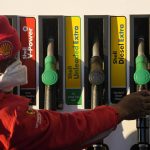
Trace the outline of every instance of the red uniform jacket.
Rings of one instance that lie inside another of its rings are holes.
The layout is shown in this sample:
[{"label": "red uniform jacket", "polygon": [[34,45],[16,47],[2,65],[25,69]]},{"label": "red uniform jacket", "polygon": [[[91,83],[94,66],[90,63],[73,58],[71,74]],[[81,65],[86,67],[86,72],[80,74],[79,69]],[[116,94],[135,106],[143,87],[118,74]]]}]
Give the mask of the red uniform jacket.
[{"label": "red uniform jacket", "polygon": [[105,131],[112,128],[115,128],[118,123],[118,113],[112,107],[108,106],[102,106],[98,107],[93,110],[90,110],[71,113],[63,113],[51,111],[43,110],[29,110],[28,104],[30,100],[26,98],[18,96],[11,94],[0,93],[0,150],[77,150],[81,149],[81,145],[92,138]]}]

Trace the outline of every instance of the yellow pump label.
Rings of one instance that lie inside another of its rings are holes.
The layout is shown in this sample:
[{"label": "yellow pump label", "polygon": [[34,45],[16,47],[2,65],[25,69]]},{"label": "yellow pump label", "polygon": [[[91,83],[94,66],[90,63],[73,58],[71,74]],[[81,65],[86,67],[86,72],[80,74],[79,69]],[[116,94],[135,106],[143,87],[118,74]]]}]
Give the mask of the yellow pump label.
[{"label": "yellow pump label", "polygon": [[115,100],[120,100],[126,93],[126,80],[127,76],[126,64],[126,27],[126,18],[123,16],[112,16],[111,19],[111,97],[112,101]]},{"label": "yellow pump label", "polygon": [[66,60],[65,64],[66,70],[66,102],[67,104],[76,105],[81,104],[81,66],[81,28],[80,17],[76,16],[71,16],[69,17],[65,17],[65,22],[66,40],[66,56],[65,60]]}]

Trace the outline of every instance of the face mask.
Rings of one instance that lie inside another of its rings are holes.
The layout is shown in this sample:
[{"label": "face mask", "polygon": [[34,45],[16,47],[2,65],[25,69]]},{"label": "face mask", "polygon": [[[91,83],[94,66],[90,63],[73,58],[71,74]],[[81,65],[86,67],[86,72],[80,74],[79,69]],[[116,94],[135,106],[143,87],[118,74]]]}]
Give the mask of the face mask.
[{"label": "face mask", "polygon": [[16,61],[6,68],[5,72],[0,74],[0,90],[3,91],[8,92],[12,90],[15,86],[24,85],[22,84],[27,84],[28,80],[27,82],[27,67],[23,65],[22,65],[21,61],[18,60]]}]

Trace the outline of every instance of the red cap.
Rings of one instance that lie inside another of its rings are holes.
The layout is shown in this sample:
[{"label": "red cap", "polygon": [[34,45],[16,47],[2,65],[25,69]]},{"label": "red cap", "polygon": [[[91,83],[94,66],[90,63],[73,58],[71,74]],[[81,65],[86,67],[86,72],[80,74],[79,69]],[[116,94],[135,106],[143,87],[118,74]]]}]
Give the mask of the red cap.
[{"label": "red cap", "polygon": [[11,26],[8,19],[4,16],[0,16],[0,61],[5,59],[10,58],[16,55],[17,52],[20,51],[21,47],[21,45],[19,37],[17,32],[16,29]]}]

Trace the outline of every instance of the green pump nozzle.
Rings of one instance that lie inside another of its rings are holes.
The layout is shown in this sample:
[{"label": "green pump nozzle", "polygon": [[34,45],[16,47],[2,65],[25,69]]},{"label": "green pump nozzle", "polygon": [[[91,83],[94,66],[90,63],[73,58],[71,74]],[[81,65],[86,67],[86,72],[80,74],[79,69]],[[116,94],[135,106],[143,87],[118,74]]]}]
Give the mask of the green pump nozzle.
[{"label": "green pump nozzle", "polygon": [[139,38],[138,49],[138,56],[136,58],[136,70],[134,74],[134,80],[137,85],[143,85],[147,84],[150,80],[150,74],[147,68],[148,66],[148,61],[144,53],[144,40],[143,38]]},{"label": "green pump nozzle", "polygon": [[47,56],[45,58],[45,66],[44,71],[42,75],[42,81],[45,85],[49,86],[50,85],[54,85],[58,80],[58,75],[56,71],[56,59],[54,55],[54,39],[50,38],[52,39],[49,39],[49,41],[47,49]]}]

